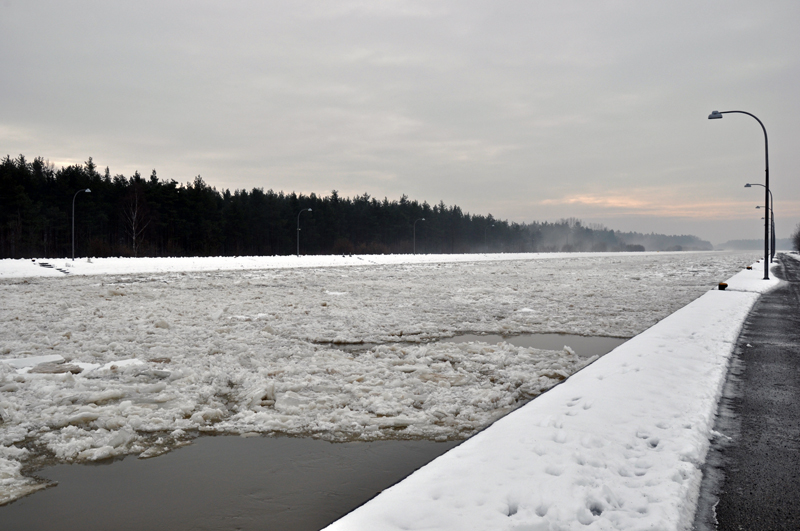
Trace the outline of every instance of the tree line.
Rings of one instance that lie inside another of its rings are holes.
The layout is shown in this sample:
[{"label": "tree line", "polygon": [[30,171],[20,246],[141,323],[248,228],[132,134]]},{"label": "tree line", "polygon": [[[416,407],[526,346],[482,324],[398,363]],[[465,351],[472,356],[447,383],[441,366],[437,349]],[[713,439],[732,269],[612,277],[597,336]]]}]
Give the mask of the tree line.
[{"label": "tree line", "polygon": [[325,197],[261,189],[219,191],[205,183],[199,175],[187,183],[159,179],[155,169],[147,178],[138,173],[112,176],[108,168],[101,174],[91,158],[83,164],[57,168],[40,157],[30,161],[21,155],[13,159],[7,155],[0,163],[0,258],[49,258],[71,256],[73,212],[76,256],[211,256],[284,255],[297,253],[298,219],[301,254],[348,254],[433,253],[679,250],[711,248],[710,244],[692,236],[672,236],[623,233],[570,218],[556,222],[510,223],[492,216],[464,213],[460,207],[409,200],[404,194],[399,200],[379,199],[366,194],[354,197],[341,197],[335,189]]}]

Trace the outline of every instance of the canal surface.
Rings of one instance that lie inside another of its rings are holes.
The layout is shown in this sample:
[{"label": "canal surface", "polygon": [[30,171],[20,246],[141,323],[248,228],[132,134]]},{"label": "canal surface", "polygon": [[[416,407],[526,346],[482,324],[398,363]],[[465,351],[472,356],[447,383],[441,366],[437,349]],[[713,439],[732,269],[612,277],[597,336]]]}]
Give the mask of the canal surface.
[{"label": "canal surface", "polygon": [[458,442],[391,441],[333,443],[307,438],[218,436],[197,438],[191,445],[152,459],[142,460],[133,457],[91,465],[58,465],[40,470],[36,475],[58,482],[57,486],[41,491],[0,508],[0,528],[4,531],[31,531],[59,529],[63,531],[126,530],[273,530],[291,531],[318,530],[352,510],[454,446]]},{"label": "canal surface", "polygon": [[541,334],[524,334],[508,336],[489,334],[482,335],[470,334],[464,334],[441,340],[445,342],[454,342],[458,343],[469,342],[497,343],[504,341],[515,346],[548,350],[560,350],[567,346],[571,348],[577,355],[584,357],[601,356],[609,352],[626,341],[628,338],[585,336],[570,334],[543,333]]},{"label": "canal surface", "polygon": [[[54,487],[44,490],[0,508],[0,530],[5,531],[33,531],[57,529],[65,531],[125,530],[270,530],[293,531],[318,530],[354,509],[458,444],[458,442],[398,441],[331,443],[310,438],[217,436],[196,438],[191,445],[152,459],[142,460],[132,457],[92,464],[50,466],[39,471],[35,475],[59,483]],[[623,343],[627,339],[559,334],[529,334],[512,336],[463,334],[441,341],[498,343],[504,341],[519,346],[558,351],[567,345],[582,357],[602,356]]]}]

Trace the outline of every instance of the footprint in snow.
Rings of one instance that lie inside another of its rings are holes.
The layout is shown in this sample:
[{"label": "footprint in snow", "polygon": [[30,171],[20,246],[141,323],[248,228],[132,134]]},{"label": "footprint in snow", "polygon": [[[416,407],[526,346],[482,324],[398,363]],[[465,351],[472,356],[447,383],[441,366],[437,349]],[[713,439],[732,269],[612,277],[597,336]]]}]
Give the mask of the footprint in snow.
[{"label": "footprint in snow", "polygon": [[580,442],[583,447],[588,449],[595,448],[600,448],[606,445],[605,444],[604,441],[598,437],[591,435],[585,435],[581,438]]}]

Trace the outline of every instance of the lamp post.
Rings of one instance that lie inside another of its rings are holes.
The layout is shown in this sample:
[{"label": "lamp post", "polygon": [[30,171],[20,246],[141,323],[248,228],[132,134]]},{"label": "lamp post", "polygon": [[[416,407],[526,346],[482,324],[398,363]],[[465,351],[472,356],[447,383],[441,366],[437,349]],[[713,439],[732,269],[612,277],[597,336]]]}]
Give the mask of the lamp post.
[{"label": "lamp post", "polygon": [[81,189],[76,192],[73,197],[72,206],[72,261],[74,261],[75,255],[75,226],[74,228],[75,222],[75,200],[78,194],[82,192],[90,193],[92,191],[88,188],[86,189]]},{"label": "lamp post", "polygon": [[302,212],[307,211],[311,212],[312,210],[311,208],[301,209],[297,216],[297,255],[299,258],[300,254],[300,216]]},{"label": "lamp post", "polygon": [[485,227],[484,236],[484,244],[488,251],[487,235],[488,229],[488,228],[496,226],[494,224],[490,224]]},{"label": "lamp post", "polygon": [[415,233],[416,223],[419,221],[425,221],[425,218],[420,218],[416,220],[415,220],[413,224],[413,254],[416,254],[416,240]]},{"label": "lamp post", "polygon": [[[771,249],[770,258],[770,263],[774,262],[775,247],[774,224],[774,220],[772,220],[771,227],[772,228],[770,240]],[[761,217],[762,220],[765,220],[765,217]],[[760,208],[758,205],[756,208]]]},{"label": "lamp post", "polygon": [[[770,256],[770,262],[774,262],[776,239],[775,233],[774,210],[774,200],[772,192],[768,189],[770,201],[770,205],[769,209],[771,218],[771,225],[770,223],[771,230],[770,245],[771,249]],[[748,187],[757,186],[764,187],[766,186],[756,183],[746,183],[744,187]],[[760,206],[755,207],[760,209]]]},{"label": "lamp post", "polygon": [[[771,206],[769,209],[770,213],[770,218],[771,224],[770,229],[770,263],[774,263],[774,259],[776,248],[776,242],[774,217],[774,210]],[[761,209],[761,206],[756,205],[756,209]],[[763,217],[760,219],[764,219]]]},{"label": "lamp post", "polygon": [[769,189],[769,175],[768,152],[768,139],[766,130],[762,122],[754,115],[748,112],[735,110],[733,111],[724,111],[720,112],[715,110],[708,117],[708,119],[719,119],[723,118],[723,114],[732,113],[737,113],[749,115],[759,123],[764,133],[765,145],[765,204],[766,212],[764,244],[764,280],[769,280],[769,231],[770,227],[769,212],[769,202],[770,198]]}]

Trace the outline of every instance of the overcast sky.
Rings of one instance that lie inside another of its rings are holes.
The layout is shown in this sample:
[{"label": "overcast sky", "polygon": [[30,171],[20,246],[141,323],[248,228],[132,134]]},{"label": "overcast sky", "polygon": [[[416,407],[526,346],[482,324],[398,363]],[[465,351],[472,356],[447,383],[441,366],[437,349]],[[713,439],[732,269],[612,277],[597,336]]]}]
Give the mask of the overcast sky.
[{"label": "overcast sky", "polygon": [[59,167],[92,159],[115,174],[157,171],[159,178],[187,182],[199,175],[217,190],[262,188],[288,192],[388,197],[460,205],[464,211],[519,222],[576,217],[620,230],[697,235],[716,244],[729,239],[762,238],[763,189],[743,187],[746,182],[764,183],[764,136],[756,120],[739,113],[708,121],[711,110],[746,110],[758,116],[767,128],[778,237],[787,237],[800,220],[800,6],[799,0],[535,1],[170,1],[147,2],[0,0],[0,155],[42,156]]}]

